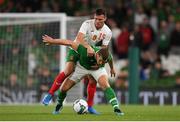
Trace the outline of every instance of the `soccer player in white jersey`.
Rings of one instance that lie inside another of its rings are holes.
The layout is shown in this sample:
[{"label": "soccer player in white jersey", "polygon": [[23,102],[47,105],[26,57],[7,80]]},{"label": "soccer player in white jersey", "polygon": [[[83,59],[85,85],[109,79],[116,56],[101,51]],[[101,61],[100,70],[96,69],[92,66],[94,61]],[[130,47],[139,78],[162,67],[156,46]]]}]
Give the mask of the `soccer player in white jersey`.
[{"label": "soccer player in white jersey", "polygon": [[[83,22],[77,35],[75,41],[76,41],[81,44],[85,47],[87,48],[87,52],[88,56],[92,56],[94,55],[94,51],[91,46],[92,45],[100,46],[103,48],[108,48],[109,41],[111,40],[112,34],[111,30],[109,28],[105,23],[106,19],[106,14],[105,10],[101,9],[97,9],[94,15],[94,19],[87,20]],[[48,93],[44,98],[42,102],[44,105],[48,105],[53,96],[55,91],[57,91],[60,86],[65,79],[66,78],[74,71],[76,63],[79,59],[79,56],[77,52],[72,49],[69,49],[66,59],[66,65],[64,70],[57,75],[52,86],[51,87]],[[94,108],[93,110],[92,104],[93,106],[93,101],[94,95],[96,91],[96,83],[89,80],[88,86],[87,89],[88,96],[87,97],[88,109],[89,113],[94,114],[98,114]]]},{"label": "soccer player in white jersey", "polygon": [[103,47],[107,47],[109,43],[110,39],[111,41],[112,34],[111,29],[110,31],[109,27],[103,22],[107,19],[103,17],[105,16],[103,15],[96,16],[95,14],[95,19],[87,20],[83,23],[80,29],[77,37],[76,40],[81,42],[82,44],[85,43],[84,45],[89,49],[89,54],[93,53],[93,50],[90,49],[93,49],[89,47],[89,45],[93,45],[94,47],[97,43],[101,43],[102,48]]}]

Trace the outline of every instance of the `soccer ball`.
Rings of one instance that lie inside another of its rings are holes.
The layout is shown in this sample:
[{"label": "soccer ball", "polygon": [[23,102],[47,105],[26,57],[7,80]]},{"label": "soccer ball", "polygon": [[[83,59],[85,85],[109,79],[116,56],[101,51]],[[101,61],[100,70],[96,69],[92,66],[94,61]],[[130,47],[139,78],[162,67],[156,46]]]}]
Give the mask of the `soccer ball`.
[{"label": "soccer ball", "polygon": [[86,101],[82,99],[78,99],[74,101],[73,106],[74,111],[79,114],[83,114],[87,113],[88,107],[88,105]]}]

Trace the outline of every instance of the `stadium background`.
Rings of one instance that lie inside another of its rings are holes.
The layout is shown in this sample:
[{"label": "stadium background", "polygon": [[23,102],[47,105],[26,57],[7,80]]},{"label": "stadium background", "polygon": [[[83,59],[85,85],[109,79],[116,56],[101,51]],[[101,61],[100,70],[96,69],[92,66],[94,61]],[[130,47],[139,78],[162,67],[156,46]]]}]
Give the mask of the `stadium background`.
[{"label": "stadium background", "polygon": [[[138,39],[135,42],[135,46],[140,50],[138,70],[139,89],[138,100],[140,104],[161,104],[159,105],[168,104],[176,105],[180,103],[180,39],[180,6],[178,0],[100,0],[96,1],[84,0],[70,0],[66,1],[60,0],[41,0],[43,1],[33,0],[28,1],[24,0],[0,0],[0,12],[5,13],[54,13],[65,13],[69,16],[77,17],[92,15],[92,12],[97,8],[106,8],[108,17],[107,23],[113,32],[113,36],[109,47],[113,55],[117,74],[116,78],[110,78],[110,83],[116,91],[118,97],[122,103],[129,104],[128,89],[129,84],[128,81],[129,70],[128,72],[128,50],[134,43],[129,37],[135,33]],[[59,66],[60,52],[58,46],[48,47],[42,44],[41,36],[46,33],[54,37],[59,37],[59,23],[55,22],[47,23],[16,26],[1,24],[0,29],[0,103],[35,103],[40,102],[42,96],[49,88],[55,76],[59,71]],[[106,103],[103,93],[99,88],[96,94],[95,103]],[[70,29],[72,26],[81,24],[73,23],[67,29],[69,34],[75,34],[75,31]],[[6,21],[1,18],[1,22]],[[83,96],[87,96],[85,92]],[[31,95],[32,99],[28,99]]]}]

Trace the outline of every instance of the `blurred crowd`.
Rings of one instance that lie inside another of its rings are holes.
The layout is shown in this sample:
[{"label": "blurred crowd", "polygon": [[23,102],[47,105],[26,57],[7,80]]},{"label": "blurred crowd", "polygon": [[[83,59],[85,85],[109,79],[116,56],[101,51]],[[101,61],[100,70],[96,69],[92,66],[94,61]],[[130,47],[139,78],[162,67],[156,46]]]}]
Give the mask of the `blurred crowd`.
[{"label": "blurred crowd", "polygon": [[[132,33],[135,34],[138,40],[137,45],[140,50],[140,80],[142,81],[152,79],[156,80],[173,75],[180,71],[180,0],[99,0],[95,1],[89,0],[28,0],[0,0],[0,12],[10,13],[9,12],[15,13],[24,12],[64,12],[70,16],[84,16],[91,15],[93,11],[97,8],[106,8],[108,17],[107,22],[113,33],[112,42],[111,40],[110,49],[114,55],[115,63],[116,65],[120,64],[118,71],[118,75],[115,81],[115,88],[123,87],[127,88],[128,86],[127,77],[128,79],[128,50],[131,44],[130,39],[129,39]],[[176,83],[175,83],[179,88],[180,82],[180,77],[178,74],[175,79]]]}]

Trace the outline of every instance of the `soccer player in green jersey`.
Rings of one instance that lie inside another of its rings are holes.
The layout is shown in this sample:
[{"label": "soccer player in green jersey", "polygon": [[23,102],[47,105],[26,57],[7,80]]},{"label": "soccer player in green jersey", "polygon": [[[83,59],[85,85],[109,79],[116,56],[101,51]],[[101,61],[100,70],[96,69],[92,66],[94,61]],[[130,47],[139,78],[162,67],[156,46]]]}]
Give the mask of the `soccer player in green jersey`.
[{"label": "soccer player in green jersey", "polygon": [[[96,9],[96,11],[94,13],[94,18],[92,19],[87,20],[83,22],[79,30],[75,40],[76,41],[83,45],[83,46],[87,48],[87,53],[90,57],[91,56],[94,54],[94,51],[91,46],[99,46],[102,48],[107,48],[112,36],[112,32],[109,27],[105,24],[106,18],[107,20],[106,12],[105,10],[100,8],[101,9]],[[66,78],[73,72],[76,65],[76,63],[79,59],[79,57],[78,52],[77,54],[75,50],[69,49],[66,60],[65,69],[62,70],[56,77],[47,95],[45,95],[42,101],[42,102],[44,105],[48,105],[54,95],[55,91],[57,91],[64,80]],[[88,112],[92,114],[100,114],[92,107],[93,105],[94,96],[96,91],[96,83],[92,82],[86,77],[85,80],[88,81],[87,92],[87,98],[88,108]]]},{"label": "soccer player in green jersey", "polygon": [[61,39],[54,39],[46,35],[44,36],[43,37],[43,42],[50,44],[62,45],[69,46],[75,50],[79,53],[79,61],[76,66],[75,70],[71,76],[64,81],[60,89],[60,91],[58,95],[58,102],[55,109],[54,114],[58,114],[61,109],[62,111],[63,103],[63,102],[66,96],[66,92],[71,88],[79,81],[80,81],[83,76],[90,74],[89,79],[90,77],[91,81],[95,81],[94,80],[99,83],[100,86],[103,90],[105,94],[106,98],[113,107],[114,111],[117,115],[124,115],[124,114],[119,108],[119,104],[113,89],[110,86],[108,80],[108,75],[104,67],[104,64],[108,62],[109,63],[111,68],[113,68],[112,59],[109,53],[107,48],[103,48],[99,49],[95,47],[92,46],[92,47],[95,52],[94,56],[90,57],[87,54],[87,48],[77,42],[69,40]]}]

